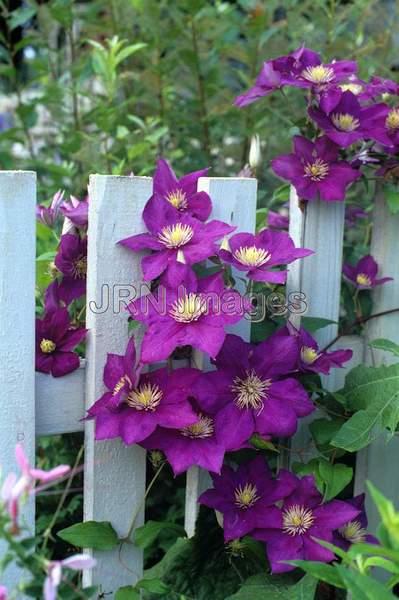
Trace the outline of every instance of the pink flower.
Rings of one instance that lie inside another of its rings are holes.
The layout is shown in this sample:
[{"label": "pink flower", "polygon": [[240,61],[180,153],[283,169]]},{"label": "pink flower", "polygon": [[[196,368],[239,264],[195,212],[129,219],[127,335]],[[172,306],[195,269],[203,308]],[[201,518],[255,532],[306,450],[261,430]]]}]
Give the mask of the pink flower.
[{"label": "pink flower", "polygon": [[0,600],[7,600],[7,590],[5,586],[0,585]]},{"label": "pink flower", "polygon": [[68,569],[75,570],[91,569],[96,566],[96,561],[87,554],[77,554],[60,561],[53,561],[48,564],[47,569],[47,576],[45,580],[43,591],[44,596],[44,600],[56,600],[57,596],[57,591],[62,579],[62,571],[63,567]]}]

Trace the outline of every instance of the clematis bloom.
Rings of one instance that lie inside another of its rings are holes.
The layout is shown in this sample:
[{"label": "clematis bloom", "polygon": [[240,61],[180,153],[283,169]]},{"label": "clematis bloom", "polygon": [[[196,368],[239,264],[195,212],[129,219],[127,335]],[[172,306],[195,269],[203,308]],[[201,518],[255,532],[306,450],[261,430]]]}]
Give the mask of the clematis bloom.
[{"label": "clematis bloom", "polygon": [[48,563],[46,567],[47,575],[44,583],[43,592],[43,596],[44,600],[56,600],[58,588],[62,580],[62,570],[65,569],[78,570],[91,569],[96,566],[96,560],[87,554],[77,554],[60,561],[52,561]]},{"label": "clematis bloom", "polygon": [[83,200],[79,200],[79,199],[71,195],[69,201],[70,202],[64,201],[60,209],[63,215],[69,219],[77,228],[83,229],[87,228],[88,222],[88,196]]},{"label": "clematis bloom", "polygon": [[36,210],[36,216],[37,220],[48,227],[52,228],[56,223],[59,216],[65,192],[62,190],[58,190],[54,195],[51,202],[50,206],[37,205]]},{"label": "clematis bloom", "polygon": [[390,277],[377,278],[378,268],[378,264],[371,255],[366,255],[358,261],[358,262],[354,267],[346,263],[343,267],[343,274],[349,281],[359,289],[370,289],[394,279]]},{"label": "clematis bloom", "polygon": [[57,268],[63,275],[62,281],[59,286],[59,297],[68,305],[71,301],[80,297],[85,294],[86,290],[87,258],[87,237],[81,238],[79,235],[69,234],[62,235],[59,249],[54,261]]},{"label": "clematis bloom", "polygon": [[368,534],[367,529],[368,522],[364,504],[365,502],[365,495],[364,493],[345,501],[360,511],[359,515],[353,520],[349,521],[337,530],[334,533],[333,544],[347,551],[352,544],[359,543],[373,543],[378,544],[378,541],[375,537]]}]

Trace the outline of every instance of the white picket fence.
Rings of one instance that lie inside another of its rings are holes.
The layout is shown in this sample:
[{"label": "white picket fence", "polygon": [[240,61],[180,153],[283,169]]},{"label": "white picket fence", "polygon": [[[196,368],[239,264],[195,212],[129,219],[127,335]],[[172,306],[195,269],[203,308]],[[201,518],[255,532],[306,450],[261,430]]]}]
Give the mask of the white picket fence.
[{"label": "white picket fence", "polygon": [[[107,352],[123,353],[128,339],[127,312],[113,310],[112,302],[107,311],[93,310],[93,301],[101,307],[104,284],[118,300],[119,290],[133,284],[138,290],[141,283],[140,257],[115,244],[121,239],[145,231],[140,214],[152,192],[152,178],[94,175],[90,177],[89,232],[87,286],[87,325],[89,329],[86,360],[79,370],[61,379],[34,372],[35,264],[35,224],[36,178],[33,172],[0,172],[0,460],[4,474],[15,469],[14,449],[17,442],[22,442],[30,460],[34,462],[36,436],[85,431],[84,514],[86,520],[110,521],[121,537],[126,536],[134,511],[138,511],[136,527],[144,522],[144,497],[146,476],[145,451],[137,446],[126,447],[119,441],[95,442],[92,422],[81,422],[86,410],[103,392],[102,374]],[[314,249],[317,254],[292,264],[286,292],[305,292],[309,315],[338,321],[344,220],[344,204],[312,202],[302,211],[293,191],[290,209],[290,232],[297,245]],[[201,178],[198,189],[209,192],[214,206],[212,216],[237,226],[238,231],[255,231],[257,180],[241,178]],[[399,218],[388,214],[382,195],[376,201],[372,252],[384,273],[395,278],[394,282],[374,292],[374,312],[395,308],[399,302]],[[100,585],[103,593],[110,593],[120,586],[134,583],[142,574],[142,552],[132,544],[124,544],[122,549],[95,553],[99,566],[83,576],[85,585]],[[380,440],[359,454],[356,478],[356,492],[363,490],[365,478],[369,478],[394,500],[398,498],[399,478],[395,478],[393,469],[383,468],[399,455],[399,441],[397,437],[387,446]],[[187,473],[186,512],[185,526],[189,535],[193,535],[197,511],[196,500],[208,477],[195,467]],[[399,343],[399,319],[396,314],[370,321],[368,338],[387,337]],[[307,427],[303,423],[292,444],[292,459],[306,459],[313,451]],[[354,335],[339,340],[339,347],[352,347],[355,351],[349,368],[363,361],[365,354],[363,341]],[[322,347],[336,336],[337,326],[332,325],[319,331],[316,338]],[[336,371],[325,380],[331,390],[342,386],[347,368]],[[5,584],[11,588],[18,583],[23,575],[13,567],[7,567]],[[25,510],[24,517],[30,528],[34,530],[34,507],[32,502]],[[244,320],[233,329],[248,340],[250,323]],[[392,360],[380,354],[372,357],[368,350],[366,360]],[[376,524],[376,514],[370,510],[371,529]]]}]

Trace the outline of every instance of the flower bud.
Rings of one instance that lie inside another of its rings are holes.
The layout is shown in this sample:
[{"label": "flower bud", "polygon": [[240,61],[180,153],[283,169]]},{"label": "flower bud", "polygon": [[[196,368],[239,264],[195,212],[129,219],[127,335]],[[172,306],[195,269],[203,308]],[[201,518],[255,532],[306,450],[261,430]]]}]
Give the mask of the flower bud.
[{"label": "flower bud", "polygon": [[260,140],[259,136],[256,134],[251,138],[251,142],[249,154],[249,165],[254,172],[260,166],[261,160],[261,153]]}]

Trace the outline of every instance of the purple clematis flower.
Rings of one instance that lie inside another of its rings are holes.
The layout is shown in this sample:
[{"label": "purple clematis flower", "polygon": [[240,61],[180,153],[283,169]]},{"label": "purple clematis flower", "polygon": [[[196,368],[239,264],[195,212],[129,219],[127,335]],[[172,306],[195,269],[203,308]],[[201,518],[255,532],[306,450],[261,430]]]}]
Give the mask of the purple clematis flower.
[{"label": "purple clematis flower", "polygon": [[69,202],[65,201],[62,205],[60,209],[63,215],[67,218],[78,228],[82,229],[86,229],[88,224],[88,210],[89,198],[87,197],[83,200],[79,200],[79,199],[71,195]]},{"label": "purple clematis flower", "polygon": [[68,305],[71,301],[80,297],[85,294],[86,290],[87,256],[87,237],[82,239],[80,236],[68,233],[62,236],[58,252],[55,258],[55,264],[58,269],[63,275],[58,291],[60,299],[64,301]]},{"label": "purple clematis flower", "polygon": [[64,195],[65,192],[59,189],[54,196],[49,207],[42,205],[37,205],[36,210],[36,216],[37,220],[46,226],[51,228],[54,227],[59,216]]},{"label": "purple clematis flower", "polygon": [[268,466],[262,457],[258,456],[249,463],[241,465],[236,471],[228,466],[224,466],[220,475],[212,475],[214,488],[206,491],[199,497],[199,502],[222,513],[223,517],[224,540],[228,541],[239,538],[260,527],[277,527],[281,519],[279,509],[273,505],[290,495],[295,488],[297,478],[288,471],[280,470],[278,477],[274,479]]},{"label": "purple clematis flower", "polygon": [[368,213],[363,209],[359,206],[354,204],[350,204],[345,207],[345,224],[347,228],[352,229],[356,226],[358,219],[368,218]]},{"label": "purple clematis flower", "polygon": [[333,553],[319,544],[315,539],[320,539],[329,542],[333,542],[333,531],[343,526],[357,517],[360,511],[346,502],[335,500],[322,504],[322,496],[315,487],[313,476],[305,476],[301,480],[296,478],[297,482],[296,488],[289,496],[284,499],[280,514],[280,519],[276,518],[274,524],[259,529],[252,533],[253,538],[267,542],[267,554],[273,573],[292,571],[295,567],[284,561],[303,560],[330,562],[336,557]]},{"label": "purple clematis flower", "polygon": [[169,287],[176,288],[187,274],[187,268],[194,264],[202,261],[217,253],[218,248],[214,242],[236,229],[220,221],[213,220],[207,223],[203,223],[187,214],[179,214],[173,206],[158,197],[153,197],[146,206],[143,215],[144,221],[149,232],[133,236],[120,241],[120,244],[136,252],[145,249],[151,249],[153,253],[143,258],[142,263],[143,276],[146,281],[155,279],[164,273],[162,282]]},{"label": "purple clematis flower", "polygon": [[192,466],[197,465],[211,472],[219,473],[222,467],[224,455],[229,448],[240,446],[241,442],[241,435],[235,422],[226,420],[223,415],[219,415],[220,410],[217,405],[210,407],[204,406],[201,402],[200,394],[195,391],[208,384],[205,377],[202,373],[192,386],[189,400],[197,416],[196,422],[181,429],[169,429],[158,427],[156,431],[142,444],[145,448],[162,450],[173,469],[175,475],[182,473]]},{"label": "purple clematis flower", "polygon": [[366,255],[358,261],[358,262],[354,267],[346,263],[343,267],[343,273],[346,278],[359,289],[369,289],[393,280],[393,277],[386,277],[377,279],[378,265],[377,263],[371,255]]},{"label": "purple clematis flower", "polygon": [[70,320],[68,312],[64,307],[60,309],[56,309],[44,315],[43,319],[36,319],[36,370],[45,373],[50,373],[55,377],[59,377],[67,374],[77,369],[80,363],[79,356],[72,350],[85,338],[87,331],[85,328],[71,328]]},{"label": "purple clematis flower", "polygon": [[198,418],[187,399],[190,394],[190,389],[199,374],[198,370],[187,368],[176,369],[169,376],[166,367],[145,374],[141,374],[141,365],[137,365],[134,339],[130,338],[125,355],[108,354],[107,360],[104,370],[104,383],[108,391],[88,410],[88,418],[96,418],[96,439],[112,439],[120,436],[126,444],[140,443],[150,436],[158,426],[169,428],[181,428],[194,424]]},{"label": "purple clematis flower", "polygon": [[202,386],[198,391],[203,407],[223,406],[220,415],[225,421],[235,423],[238,431],[237,446],[229,445],[229,450],[238,449],[255,433],[268,437],[273,436],[289,437],[296,432],[298,418],[308,415],[315,409],[305,390],[296,379],[285,376],[294,370],[297,359],[297,342],[293,337],[274,334],[257,346],[251,345],[235,335],[227,335],[225,342],[215,361],[217,370],[203,375],[208,381],[208,386]]},{"label": "purple clematis flower", "polygon": [[373,138],[373,131],[379,127],[381,122],[381,117],[385,114],[386,108],[384,104],[376,104],[366,107],[362,107],[354,94],[349,91],[345,91],[342,95],[339,101],[332,110],[327,113],[319,108],[310,107],[308,111],[310,117],[324,130],[327,137],[340,146],[345,148],[361,139]]},{"label": "purple clematis flower", "polygon": [[385,110],[381,120],[380,119],[379,127],[373,133],[373,139],[387,147],[393,148],[399,145],[399,106],[393,107],[384,105]]},{"label": "purple clematis flower", "polygon": [[[159,197],[166,201],[178,211],[181,213],[186,213],[202,221],[206,221],[211,213],[212,207],[210,196],[205,192],[197,192],[198,179],[207,175],[208,169],[199,170],[188,174],[178,180],[171,167],[165,159],[159,157],[153,180],[153,197]],[[151,203],[152,199],[148,202]],[[146,206],[144,213],[146,212]]]},{"label": "purple clematis flower", "polygon": [[314,253],[311,249],[297,248],[287,232],[278,232],[265,229],[256,235],[248,233],[240,233],[232,236],[228,242],[229,250],[223,249],[219,250],[219,256],[226,262],[233,265],[236,269],[246,272],[248,278],[257,281],[265,281],[275,283],[286,283],[287,271],[283,270],[273,271],[272,268],[280,265],[284,265]]},{"label": "purple clematis flower", "polygon": [[314,143],[301,136],[294,136],[294,153],[280,156],[272,160],[272,169],[279,176],[291,182],[296,189],[299,197],[311,201],[319,196],[321,200],[330,201],[344,201],[347,186],[361,176],[360,172],[352,168],[347,162],[338,160],[339,147],[333,143],[325,136],[318,138]]},{"label": "purple clematis flower", "polygon": [[289,226],[289,217],[274,211],[270,210],[269,209],[267,219],[268,217],[268,225],[270,229],[279,230],[288,230]]},{"label": "purple clematis flower", "polygon": [[319,350],[316,340],[302,327],[298,330],[289,323],[287,326],[280,330],[274,335],[279,336],[283,339],[287,336],[291,336],[296,340],[297,346],[297,354],[298,358],[296,368],[303,372],[307,371],[325,374],[329,374],[331,368],[342,368],[346,362],[352,358],[353,352],[351,349],[345,349],[328,352]]},{"label": "purple clematis flower", "polygon": [[189,345],[213,357],[217,355],[225,339],[225,325],[237,323],[244,315],[248,307],[244,299],[235,291],[224,287],[223,276],[220,272],[205,278],[185,288],[180,287],[178,291],[162,288],[158,289],[158,301],[153,294],[142,297],[132,302],[128,307],[129,311],[133,318],[148,325],[141,347],[141,359],[143,363],[148,363],[166,360],[177,347]]},{"label": "purple clematis flower", "polygon": [[346,501],[349,504],[360,511],[360,513],[355,520],[348,521],[344,525],[334,532],[333,544],[347,551],[352,544],[359,543],[369,543],[378,544],[378,540],[373,536],[367,534],[367,528],[368,522],[364,504],[365,502],[365,494],[361,494]]}]

